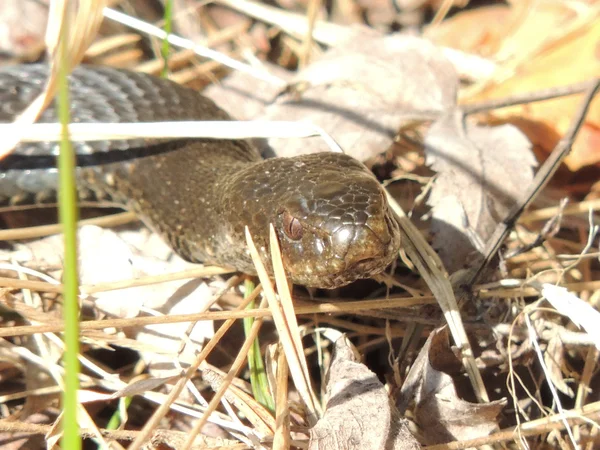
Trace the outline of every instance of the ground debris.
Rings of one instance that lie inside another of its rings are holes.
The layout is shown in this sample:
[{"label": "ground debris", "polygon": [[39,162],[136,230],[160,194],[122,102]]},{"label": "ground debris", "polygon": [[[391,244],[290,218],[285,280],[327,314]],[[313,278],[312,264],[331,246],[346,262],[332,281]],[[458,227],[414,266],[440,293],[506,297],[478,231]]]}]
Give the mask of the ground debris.
[{"label": "ground debris", "polygon": [[327,389],[328,399],[325,414],[311,430],[309,450],[320,450],[369,449],[376,450],[394,449],[399,450],[415,450],[421,447],[409,431],[405,420],[400,417],[385,388],[374,373],[361,363],[352,345],[344,335],[336,341],[333,358],[328,372]]},{"label": "ground debris", "polygon": [[472,403],[458,398],[453,379],[449,374],[456,371],[460,364],[449,346],[447,328],[432,332],[413,364],[401,389],[399,410],[403,411],[412,398],[415,405],[415,419],[421,430],[424,443],[430,445],[448,442],[455,440],[464,440],[486,436],[497,429],[497,418],[506,404],[505,399],[484,403]]}]

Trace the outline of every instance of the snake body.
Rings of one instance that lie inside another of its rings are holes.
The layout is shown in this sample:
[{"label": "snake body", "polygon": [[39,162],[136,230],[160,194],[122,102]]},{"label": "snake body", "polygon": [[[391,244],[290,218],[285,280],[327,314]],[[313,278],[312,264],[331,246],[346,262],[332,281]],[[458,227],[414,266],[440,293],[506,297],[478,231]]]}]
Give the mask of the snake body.
[{"label": "snake body", "polygon": [[[263,260],[270,270],[268,227],[273,222],[279,241],[287,274],[294,283],[323,288],[334,288],[381,272],[395,259],[400,245],[399,230],[379,183],[363,164],[344,154],[321,153],[288,158],[263,159],[251,144],[242,140],[181,139],[175,140],[135,139],[123,141],[74,142],[78,163],[76,176],[80,198],[85,201],[116,203],[137,213],[148,226],[161,234],[176,252],[188,261],[225,265],[250,274],[255,272],[245,241],[244,227],[248,226]],[[181,120],[230,120],[229,115],[200,93],[154,76],[114,68],[83,66],[76,69],[70,77],[71,114],[73,122],[151,122]],[[20,143],[13,153],[0,162],[0,206],[52,203],[56,201],[57,173],[55,167],[56,143]],[[44,65],[18,65],[0,68],[0,122],[11,122],[40,92],[48,75]],[[57,122],[56,110],[49,106],[38,122]]]}]

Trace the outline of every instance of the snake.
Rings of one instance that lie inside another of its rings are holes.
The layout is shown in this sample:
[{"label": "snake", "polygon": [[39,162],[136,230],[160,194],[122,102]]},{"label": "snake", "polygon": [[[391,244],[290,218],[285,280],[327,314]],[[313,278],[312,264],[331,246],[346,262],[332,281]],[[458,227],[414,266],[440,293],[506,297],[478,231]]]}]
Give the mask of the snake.
[{"label": "snake", "polygon": [[[307,154],[286,158],[264,158],[248,140],[191,138],[138,139],[73,142],[76,159],[75,176],[79,200],[88,204],[112,204],[133,212],[151,229],[160,234],[175,252],[189,262],[225,266],[247,274],[257,274],[246,241],[245,231],[247,227],[263,262],[272,275],[269,228],[272,223],[278,240],[287,277],[295,284],[328,289],[340,287],[362,278],[370,278],[386,269],[397,258],[401,239],[398,225],[381,184],[365,165],[344,153],[334,152]],[[80,65],[69,76],[71,123],[104,123],[109,131],[111,123],[182,121],[229,121],[231,116],[198,91],[152,75],[117,68]],[[10,154],[0,161],[0,207],[11,207],[51,205],[57,202],[58,174],[55,161],[60,146],[55,142],[20,142]],[[21,64],[0,67],[0,122],[11,123],[43,89],[49,73],[45,64]],[[56,107],[52,103],[38,118],[39,123],[58,123]]]}]

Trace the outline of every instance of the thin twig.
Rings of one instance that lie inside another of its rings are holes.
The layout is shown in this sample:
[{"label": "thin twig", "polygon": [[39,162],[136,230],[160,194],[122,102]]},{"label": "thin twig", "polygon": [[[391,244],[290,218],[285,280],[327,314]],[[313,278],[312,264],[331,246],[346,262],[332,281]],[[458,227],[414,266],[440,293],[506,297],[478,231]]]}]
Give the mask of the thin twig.
[{"label": "thin twig", "polygon": [[586,92],[596,85],[597,80],[588,80],[584,81],[563,86],[556,86],[531,92],[522,93],[501,98],[489,100],[461,106],[461,110],[466,114],[473,114],[486,111],[524,104],[543,101],[571,95],[580,94]]},{"label": "thin twig", "polygon": [[590,85],[570,127],[564,136],[557,144],[549,157],[540,168],[529,187],[522,197],[509,212],[506,217],[496,228],[493,234],[488,241],[488,244],[484,252],[485,257],[477,269],[466,283],[468,286],[476,283],[483,270],[495,256],[502,243],[520,216],[526,208],[546,185],[570,151],[574,140],[583,123],[592,100],[600,88],[600,79],[596,79],[592,85]]}]

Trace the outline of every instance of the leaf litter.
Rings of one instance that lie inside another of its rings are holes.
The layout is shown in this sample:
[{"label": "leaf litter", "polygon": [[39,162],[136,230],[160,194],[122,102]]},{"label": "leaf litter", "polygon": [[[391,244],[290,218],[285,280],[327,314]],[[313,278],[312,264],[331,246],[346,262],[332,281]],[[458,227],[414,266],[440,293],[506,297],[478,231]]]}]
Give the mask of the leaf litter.
[{"label": "leaf litter", "polygon": [[[384,386],[373,372],[360,362],[360,357],[345,335],[335,341],[332,359],[327,374],[327,403],[324,415],[310,431],[309,450],[350,449],[365,449],[382,450],[386,449],[405,450],[419,449],[420,445],[410,432],[406,420],[401,418]],[[371,424],[367,428],[364,424]]]},{"label": "leaf litter", "polygon": [[[475,346],[450,348],[446,331],[434,331],[430,325],[443,323],[440,314],[422,309],[387,313],[387,323],[399,327],[391,338],[380,319],[372,318],[383,333],[349,331],[370,362],[389,360],[388,370],[374,372],[357,359],[344,340],[316,342],[312,355],[307,339],[301,340],[280,328],[281,339],[290,339],[288,361],[304,355],[293,370],[290,398],[291,443],[316,448],[418,448],[419,443],[439,447],[452,440],[475,446],[513,440],[515,423],[520,425],[522,443],[529,435],[539,435],[550,445],[566,445],[566,434],[546,428],[552,422],[570,426],[556,414],[543,418],[555,403],[544,405],[548,382],[562,392],[569,411],[559,411],[573,423],[571,413],[598,420],[589,391],[596,385],[597,357],[594,322],[597,313],[596,258],[580,258],[576,264],[559,262],[556,253],[575,254],[597,248],[597,236],[588,245],[578,237],[586,234],[587,220],[568,213],[557,233],[536,238],[537,223],[517,224],[505,245],[512,256],[499,267],[493,263],[481,281],[501,280],[496,289],[481,291],[475,285],[465,298],[458,283],[462,269],[475,267],[485,251],[488,239],[531,184],[538,159],[545,159],[575,113],[564,98],[547,103],[532,103],[486,113],[469,114],[470,104],[538,89],[542,78],[554,87],[599,76],[595,65],[584,66],[596,28],[589,19],[597,12],[591,7],[574,14],[563,14],[568,8],[535,4],[537,15],[522,16],[523,10],[512,4],[501,10],[505,21],[491,28],[492,13],[478,7],[429,26],[425,33],[435,44],[426,39],[316,21],[314,36],[332,47],[297,73],[277,69],[279,78],[289,80],[287,89],[235,72],[205,91],[238,118],[310,121],[329,133],[345,151],[372,166],[384,156],[392,166],[409,157],[416,176],[430,168],[436,173],[427,196],[428,213],[411,215],[444,264],[425,277],[436,297],[443,291],[460,300],[444,308]],[[182,323],[167,330],[164,325],[134,329],[85,332],[86,344],[97,350],[127,348],[138,349],[147,380],[133,381],[140,371],[118,368],[132,383],[112,385],[97,378],[96,386],[136,398],[172,391],[150,424],[173,408],[172,430],[148,428],[121,438],[137,445],[148,438],[183,449],[196,435],[176,435],[177,429],[203,428],[204,445],[259,448],[271,439],[272,428],[256,433],[238,425],[247,415],[236,399],[242,394],[219,383],[225,377],[193,357],[207,345],[229,364],[240,345],[240,334],[216,334],[221,343],[215,348],[213,323],[199,322],[193,330]],[[196,312],[211,305],[226,309],[237,307],[243,289],[232,280],[178,282],[97,293],[84,299],[84,311],[133,318],[157,308],[166,314]],[[115,234],[88,227],[81,232],[94,243],[82,255],[84,282],[93,284],[180,270],[186,266],[161,245],[146,246],[147,237],[126,229]],[[594,146],[596,109],[593,105],[563,172],[559,172],[556,185],[542,192],[543,206],[556,204],[556,192],[582,198],[572,185],[578,167],[597,174]],[[178,379],[181,367],[200,365],[205,384],[228,400],[210,418],[221,427],[217,433],[199,421],[192,389],[175,403],[175,395],[195,372]],[[3,253],[4,261],[17,261],[60,280],[60,246],[50,239],[18,246],[16,253]],[[263,52],[284,50],[289,58],[295,47],[264,25],[255,28],[245,37]],[[260,143],[264,150],[283,155],[326,150],[318,139],[297,140],[271,139]],[[464,390],[464,359],[469,351],[492,400],[476,403]],[[510,295],[500,282],[511,279],[521,287],[532,274],[545,280],[545,291],[524,289]],[[526,303],[538,305],[545,292],[564,316],[560,321],[540,307],[528,311],[527,323],[520,313]],[[427,291],[424,282],[401,268],[391,278],[416,292]],[[288,12],[279,29],[301,37],[306,18]],[[322,382],[324,413],[311,429],[310,414],[320,416],[313,396]],[[533,42],[540,29],[560,22],[561,28],[546,42]],[[16,308],[33,323],[48,322],[33,306]],[[425,268],[433,268],[427,241],[415,241]],[[183,59],[171,66],[187,80],[194,65]],[[418,131],[411,147],[399,147],[407,127]],[[306,369],[307,364],[330,369],[327,382]],[[39,298],[54,314],[57,296],[49,292]],[[582,282],[578,296],[553,284]],[[3,359],[5,366],[17,374],[26,369],[12,358]],[[238,1],[237,6],[273,12],[281,9]],[[227,380],[248,392],[244,372]],[[359,286],[338,293],[342,297],[363,298]],[[533,338],[547,372],[541,372],[529,339]],[[406,358],[401,366],[390,357],[400,345]],[[382,6],[374,2],[362,2],[373,18]],[[139,42],[125,39],[118,50],[125,54]],[[577,54],[575,68],[561,63],[568,54]],[[592,442],[584,426],[579,425],[581,442]],[[260,339],[273,339],[272,330],[263,325]],[[522,19],[514,32],[505,32],[512,19]],[[19,301],[22,293],[15,289],[7,306]],[[514,383],[510,390],[497,381],[509,379]],[[550,130],[556,139],[546,139],[541,130]],[[459,51],[480,52],[480,60]],[[406,11],[391,20],[407,21]],[[57,416],[49,414],[41,421],[48,424]],[[222,13],[215,9],[213,18],[218,24]],[[245,399],[256,411],[269,412]],[[53,406],[51,398],[36,409]],[[486,70],[467,66],[483,62]],[[220,441],[222,436],[235,437],[236,441]],[[110,440],[118,437],[106,429]]]},{"label": "leaf litter", "polygon": [[458,396],[451,373],[457,373],[460,368],[460,362],[453,353],[449,345],[447,328],[434,330],[420,351],[407,375],[400,394],[402,412],[409,402],[414,402],[415,420],[422,430],[426,430],[422,438],[425,443],[429,445],[458,440],[464,440],[488,435],[496,429],[498,416],[506,404],[506,399],[485,403],[474,403],[463,400]]}]

